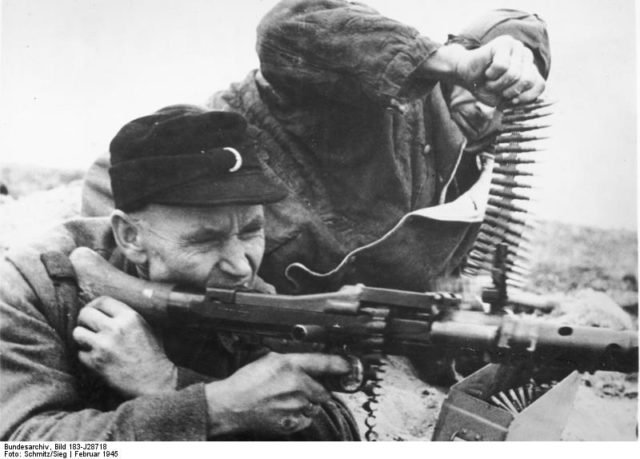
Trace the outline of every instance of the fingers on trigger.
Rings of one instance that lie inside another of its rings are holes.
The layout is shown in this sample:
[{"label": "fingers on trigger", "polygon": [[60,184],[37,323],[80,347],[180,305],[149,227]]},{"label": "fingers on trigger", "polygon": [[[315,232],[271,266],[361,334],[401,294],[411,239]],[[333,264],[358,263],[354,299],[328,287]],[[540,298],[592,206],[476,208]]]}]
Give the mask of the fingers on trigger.
[{"label": "fingers on trigger", "polygon": [[312,402],[310,402],[307,406],[303,408],[302,413],[305,417],[309,418],[313,418],[317,416],[321,411],[322,409],[320,405],[316,403]]},{"label": "fingers on trigger", "polygon": [[295,355],[291,354],[291,358],[296,359],[292,362],[308,374],[313,376],[317,376],[325,374],[342,374],[346,373],[350,370],[349,363],[342,357],[336,355],[316,354],[299,354]]},{"label": "fingers on trigger", "polygon": [[315,380],[309,377],[305,384],[304,391],[306,397],[311,403],[316,404],[327,402],[331,397],[328,391],[324,387],[324,386]]}]

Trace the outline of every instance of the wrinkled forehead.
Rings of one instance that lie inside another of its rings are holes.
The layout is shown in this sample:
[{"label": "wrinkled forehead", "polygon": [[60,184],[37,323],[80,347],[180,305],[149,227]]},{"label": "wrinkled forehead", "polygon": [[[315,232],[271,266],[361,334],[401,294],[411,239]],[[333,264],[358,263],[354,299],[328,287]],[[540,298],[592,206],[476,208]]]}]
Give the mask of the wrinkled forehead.
[{"label": "wrinkled forehead", "polygon": [[136,213],[136,217],[140,218],[157,229],[161,228],[170,229],[176,232],[188,231],[197,228],[208,228],[218,231],[234,231],[243,226],[252,222],[263,223],[264,213],[262,205],[236,205],[204,207],[183,207],[151,204],[143,210]]}]

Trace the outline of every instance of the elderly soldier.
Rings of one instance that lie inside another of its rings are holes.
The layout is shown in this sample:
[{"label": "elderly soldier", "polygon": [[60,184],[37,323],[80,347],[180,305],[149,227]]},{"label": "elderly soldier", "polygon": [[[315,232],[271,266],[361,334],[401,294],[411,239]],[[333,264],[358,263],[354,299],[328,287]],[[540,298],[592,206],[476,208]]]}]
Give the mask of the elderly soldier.
[{"label": "elderly soldier", "polygon": [[[274,7],[259,24],[257,46],[261,69],[251,72],[245,80],[212,97],[209,106],[242,113],[256,131],[261,146],[259,158],[271,175],[290,191],[286,199],[267,207],[266,248],[261,275],[281,292],[306,292],[336,289],[347,282],[424,291],[433,287],[432,280],[451,273],[461,262],[474,240],[473,223],[459,215],[444,221],[407,221],[401,236],[384,237],[409,212],[450,202],[471,188],[480,174],[474,154],[491,139],[499,118],[495,106],[531,101],[543,92],[550,62],[546,25],[537,16],[513,10],[495,10],[475,22],[442,46],[419,34],[417,30],[382,16],[367,6],[340,0],[287,0]],[[99,160],[87,176],[83,211],[89,215],[104,215],[111,209],[106,157]]]},{"label": "elderly soldier", "polygon": [[263,204],[281,200],[286,192],[264,176],[246,134],[246,123],[241,115],[189,106],[173,106],[126,124],[111,142],[111,179],[116,209],[109,218],[78,219],[68,222],[35,245],[11,250],[0,264],[1,357],[2,367],[0,438],[4,440],[165,440],[260,439],[329,440],[358,439],[358,433],[350,414],[316,379],[323,375],[341,375],[350,369],[343,358],[329,355],[297,354],[238,355],[222,337],[185,335],[176,329],[152,327],[126,304],[103,296],[81,308],[68,255],[78,247],[92,248],[120,270],[142,278],[203,288],[206,282],[228,288],[245,287],[265,291],[274,290],[256,276],[264,251]]}]

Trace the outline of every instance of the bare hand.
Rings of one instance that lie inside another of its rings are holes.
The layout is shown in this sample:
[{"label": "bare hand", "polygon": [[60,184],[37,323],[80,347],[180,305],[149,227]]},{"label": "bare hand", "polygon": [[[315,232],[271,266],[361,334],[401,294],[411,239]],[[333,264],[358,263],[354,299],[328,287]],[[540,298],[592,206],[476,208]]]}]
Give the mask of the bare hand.
[{"label": "bare hand", "polygon": [[545,90],[545,82],[534,63],[533,55],[530,49],[514,38],[504,35],[494,39],[487,44],[479,48],[458,54],[459,58],[455,73],[461,85],[469,90],[482,102],[488,105],[495,106],[508,104],[517,105],[535,100]]},{"label": "bare hand", "polygon": [[80,347],[79,358],[82,363],[102,377],[106,383],[126,397],[136,397],[142,395],[174,390],[177,372],[175,365],[167,359],[160,342],[144,319],[127,305],[109,297],[100,297],[87,304],[80,312],[78,319],[78,325],[73,332],[73,337]]},{"label": "bare hand", "polygon": [[225,380],[210,383],[205,387],[209,408],[211,434],[235,432],[258,432],[266,434],[287,434],[307,428],[320,409],[319,404],[330,400],[330,393],[312,377],[346,374],[350,368],[346,360],[337,356],[317,354],[285,354],[270,353],[262,358],[242,368]]}]

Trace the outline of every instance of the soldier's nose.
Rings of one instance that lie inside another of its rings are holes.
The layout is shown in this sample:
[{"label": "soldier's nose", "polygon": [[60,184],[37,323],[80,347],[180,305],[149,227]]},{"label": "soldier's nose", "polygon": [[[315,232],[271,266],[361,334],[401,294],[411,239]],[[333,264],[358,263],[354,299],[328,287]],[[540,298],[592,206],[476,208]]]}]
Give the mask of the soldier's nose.
[{"label": "soldier's nose", "polygon": [[253,275],[253,268],[249,258],[246,253],[242,245],[239,241],[230,241],[223,250],[218,265],[218,269],[225,277],[227,281],[237,285],[250,281]]}]

